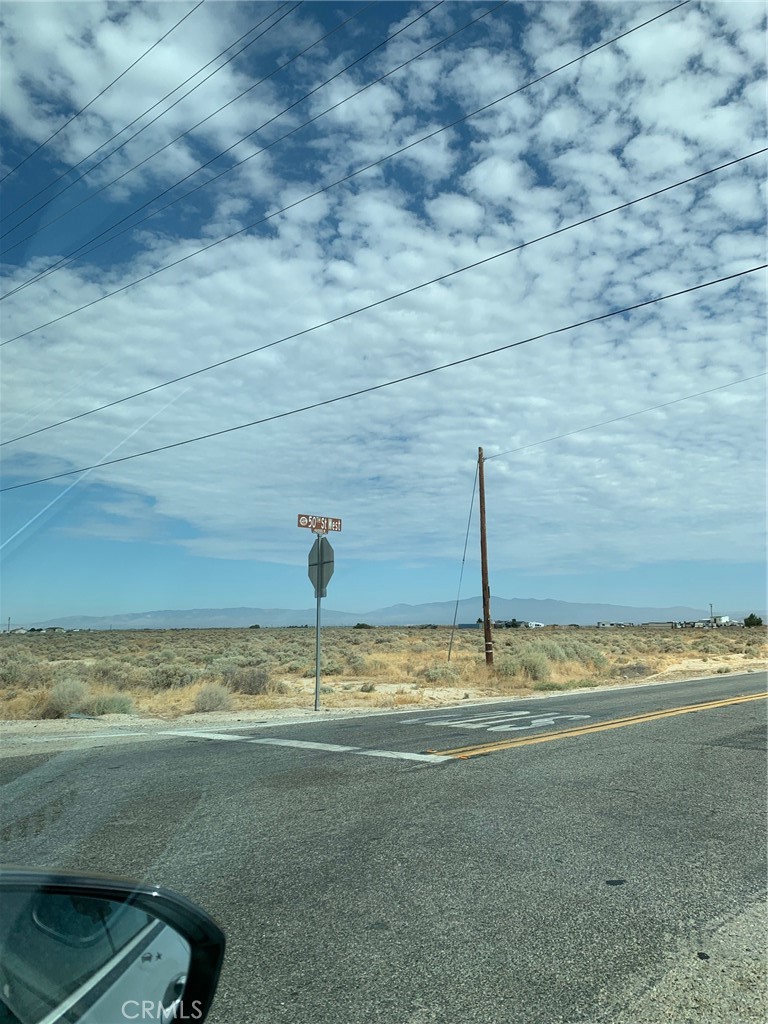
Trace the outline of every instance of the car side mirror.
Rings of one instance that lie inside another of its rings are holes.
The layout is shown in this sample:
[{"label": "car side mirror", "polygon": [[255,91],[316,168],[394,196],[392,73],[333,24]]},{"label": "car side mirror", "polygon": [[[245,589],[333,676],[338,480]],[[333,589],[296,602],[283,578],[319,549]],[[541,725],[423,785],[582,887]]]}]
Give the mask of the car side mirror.
[{"label": "car side mirror", "polygon": [[222,929],[204,912],[184,897],[163,888],[105,876],[13,870],[0,870],[0,1024],[129,1024],[168,1024],[176,1020],[202,1022],[208,1013],[217,985],[226,946]]}]

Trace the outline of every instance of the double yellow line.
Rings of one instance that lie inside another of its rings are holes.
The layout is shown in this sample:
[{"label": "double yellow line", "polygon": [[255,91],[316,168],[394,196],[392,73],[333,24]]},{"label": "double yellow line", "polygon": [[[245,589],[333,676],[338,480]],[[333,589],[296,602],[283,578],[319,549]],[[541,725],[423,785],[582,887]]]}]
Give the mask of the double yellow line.
[{"label": "double yellow line", "polygon": [[647,713],[554,732],[540,734],[524,738],[510,739],[471,745],[444,750],[429,750],[428,753],[453,758],[466,759],[476,756],[517,747],[548,742],[553,740],[568,739],[632,725],[699,711],[720,708],[767,698],[768,692],[762,692],[757,694],[742,696]]}]

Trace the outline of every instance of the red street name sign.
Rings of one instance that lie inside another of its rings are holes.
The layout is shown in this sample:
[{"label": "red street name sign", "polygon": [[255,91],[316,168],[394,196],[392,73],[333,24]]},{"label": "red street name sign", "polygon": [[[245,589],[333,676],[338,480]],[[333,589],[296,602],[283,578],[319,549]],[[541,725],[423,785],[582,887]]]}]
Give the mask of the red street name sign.
[{"label": "red street name sign", "polygon": [[323,517],[319,516],[299,514],[297,523],[298,527],[307,528],[314,531],[331,532],[340,532],[342,528],[342,520],[337,518]]}]

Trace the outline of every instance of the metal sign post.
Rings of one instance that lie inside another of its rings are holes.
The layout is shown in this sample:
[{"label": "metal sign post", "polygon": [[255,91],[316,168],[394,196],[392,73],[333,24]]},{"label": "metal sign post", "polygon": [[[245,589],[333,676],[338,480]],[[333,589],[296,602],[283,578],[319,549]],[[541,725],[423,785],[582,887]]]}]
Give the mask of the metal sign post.
[{"label": "metal sign post", "polygon": [[316,660],[315,681],[314,710],[319,712],[320,708],[321,646],[321,599],[320,592],[316,589],[316,635],[315,654]]},{"label": "metal sign post", "polygon": [[314,587],[316,600],[316,661],[314,710],[318,711],[320,707],[321,643],[321,598],[327,596],[327,585],[334,571],[334,552],[325,534],[330,530],[337,532],[341,530],[341,520],[324,517],[299,515],[297,526],[312,529],[316,537],[309,554],[308,563],[308,575]]}]

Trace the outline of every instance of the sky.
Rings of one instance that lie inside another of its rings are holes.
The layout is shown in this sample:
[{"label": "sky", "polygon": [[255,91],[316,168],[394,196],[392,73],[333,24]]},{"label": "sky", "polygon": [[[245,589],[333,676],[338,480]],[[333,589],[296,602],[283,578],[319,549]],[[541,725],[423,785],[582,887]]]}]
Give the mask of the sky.
[{"label": "sky", "polygon": [[766,153],[766,9],[763,2],[233,3],[5,2],[0,59],[0,328],[2,497],[0,622],[20,626],[61,616],[227,606],[306,608],[315,600],[305,567],[312,535],[296,526],[298,513],[341,517],[327,605],[352,612],[456,598],[467,539],[461,596],[480,593],[476,469],[479,446],[484,450],[491,595],[637,605],[684,605],[728,614],[765,608]]}]

